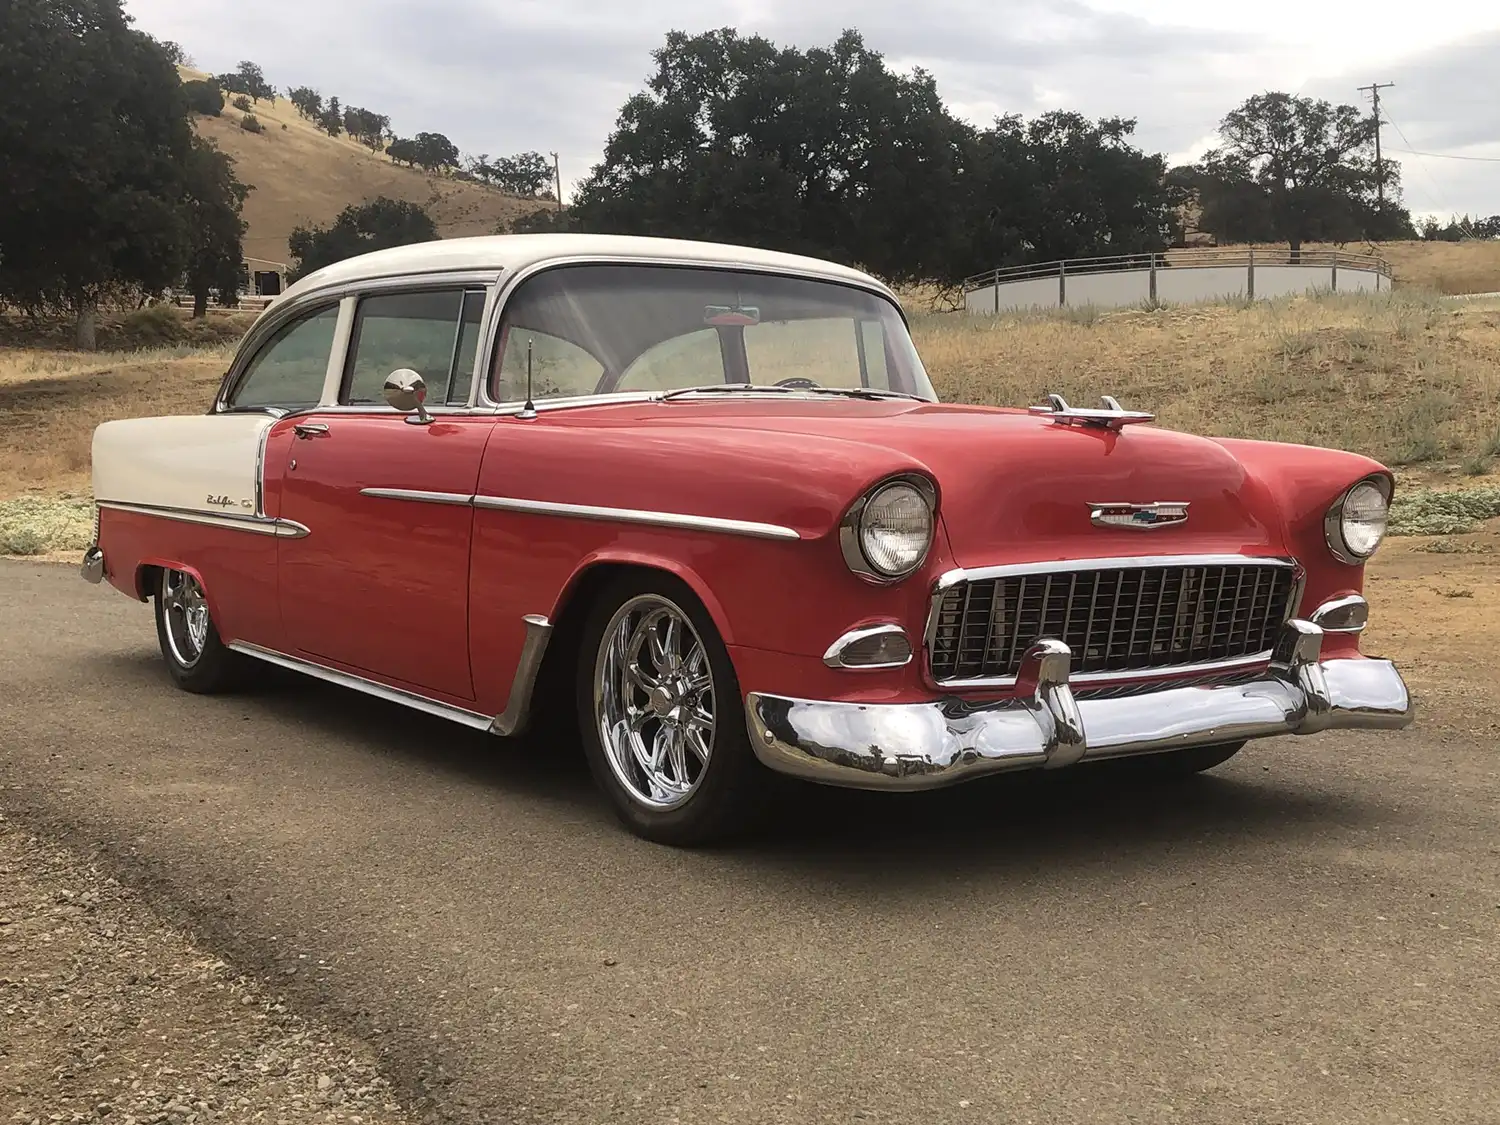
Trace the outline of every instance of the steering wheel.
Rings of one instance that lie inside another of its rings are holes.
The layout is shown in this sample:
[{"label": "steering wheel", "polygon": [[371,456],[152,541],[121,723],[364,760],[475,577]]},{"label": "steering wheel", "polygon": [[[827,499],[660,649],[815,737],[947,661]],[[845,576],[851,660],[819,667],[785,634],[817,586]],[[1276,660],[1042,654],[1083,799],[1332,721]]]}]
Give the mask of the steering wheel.
[{"label": "steering wheel", "polygon": [[773,384],[778,387],[784,387],[794,389],[817,389],[821,385],[809,378],[803,377],[790,377],[779,381]]}]

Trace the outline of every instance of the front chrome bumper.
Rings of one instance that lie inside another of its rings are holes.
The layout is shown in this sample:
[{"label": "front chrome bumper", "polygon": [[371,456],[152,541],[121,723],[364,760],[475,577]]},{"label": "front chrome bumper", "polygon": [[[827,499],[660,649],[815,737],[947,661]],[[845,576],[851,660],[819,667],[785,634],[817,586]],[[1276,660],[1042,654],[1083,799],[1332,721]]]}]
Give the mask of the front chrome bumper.
[{"label": "front chrome bumper", "polygon": [[769,767],[810,781],[856,788],[908,790],[936,788],[993,772],[1025,768],[1057,768],[1088,760],[1157,752],[1285,734],[1308,734],[1335,728],[1400,729],[1411,723],[1414,710],[1405,683],[1391,661],[1369,658],[1321,660],[1323,629],[1309,622],[1295,619],[1287,624],[1275,659],[1263,677],[1250,682],[1173,686],[1124,697],[1077,699],[1069,685],[1070,649],[1058,640],[1044,640],[1031,647],[1023,662],[1015,697],[995,704],[973,705],[954,699],[912,704],[863,704],[805,700],[755,693],[747,695],[747,715],[755,754]]}]

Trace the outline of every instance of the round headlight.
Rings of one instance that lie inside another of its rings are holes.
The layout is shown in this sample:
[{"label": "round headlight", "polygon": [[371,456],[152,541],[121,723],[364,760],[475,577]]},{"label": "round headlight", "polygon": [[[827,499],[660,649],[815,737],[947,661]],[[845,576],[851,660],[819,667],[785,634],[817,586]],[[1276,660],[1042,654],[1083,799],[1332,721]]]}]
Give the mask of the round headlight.
[{"label": "round headlight", "polygon": [[1388,520],[1389,498],[1386,491],[1375,481],[1365,480],[1353,486],[1334,507],[1325,523],[1330,547],[1336,557],[1351,563],[1363,562],[1373,555],[1385,535]]},{"label": "round headlight", "polygon": [[860,551],[872,570],[883,577],[898,577],[910,573],[923,561],[931,541],[933,526],[933,513],[926,496],[912,483],[898,481],[883,486],[872,494],[860,513],[858,529]]}]

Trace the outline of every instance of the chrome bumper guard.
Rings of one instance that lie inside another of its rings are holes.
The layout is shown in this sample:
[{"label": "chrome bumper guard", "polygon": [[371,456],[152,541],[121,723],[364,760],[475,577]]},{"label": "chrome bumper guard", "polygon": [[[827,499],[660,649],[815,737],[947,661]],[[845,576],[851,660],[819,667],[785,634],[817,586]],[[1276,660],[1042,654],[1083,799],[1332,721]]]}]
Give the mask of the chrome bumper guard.
[{"label": "chrome bumper guard", "polygon": [[102,581],[105,573],[103,552],[96,546],[92,546],[85,554],[80,569],[82,577],[90,583],[97,584]]},{"label": "chrome bumper guard", "polygon": [[1411,723],[1414,710],[1405,684],[1391,661],[1369,658],[1321,660],[1324,629],[1305,620],[1287,622],[1275,658],[1263,677],[1250,682],[1172,686],[1131,696],[1079,700],[1068,685],[1072,651],[1059,640],[1039,640],[1024,657],[1015,697],[995,704],[973,705],[954,699],[912,704],[865,704],[802,700],[756,693],[747,695],[747,715],[755,753],[766,766],[814,782],[866,789],[916,790],[941,787],[989,773],[1022,768],[1058,768],[1089,760],[1157,752],[1285,734],[1308,734],[1335,728],[1400,729]]}]

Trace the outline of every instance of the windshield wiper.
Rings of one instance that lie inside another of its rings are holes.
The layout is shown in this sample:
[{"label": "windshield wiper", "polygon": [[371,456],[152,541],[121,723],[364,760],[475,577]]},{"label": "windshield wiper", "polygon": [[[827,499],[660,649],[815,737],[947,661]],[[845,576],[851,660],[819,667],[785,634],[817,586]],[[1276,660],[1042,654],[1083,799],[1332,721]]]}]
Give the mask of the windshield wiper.
[{"label": "windshield wiper", "polygon": [[873,388],[806,387],[802,386],[793,387],[768,384],[735,383],[723,383],[675,389],[661,394],[659,401],[665,401],[685,395],[723,393],[822,394],[873,400],[894,398],[926,402],[919,396],[907,393]]},{"label": "windshield wiper", "polygon": [[792,393],[796,388],[746,383],[721,383],[675,389],[661,394],[659,401],[665,401],[678,397],[693,394],[732,393]]},{"label": "windshield wiper", "polygon": [[807,393],[835,395],[874,400],[893,398],[917,401],[927,401],[919,396],[903,392],[864,387],[856,388],[817,387],[813,388],[800,388]]}]

